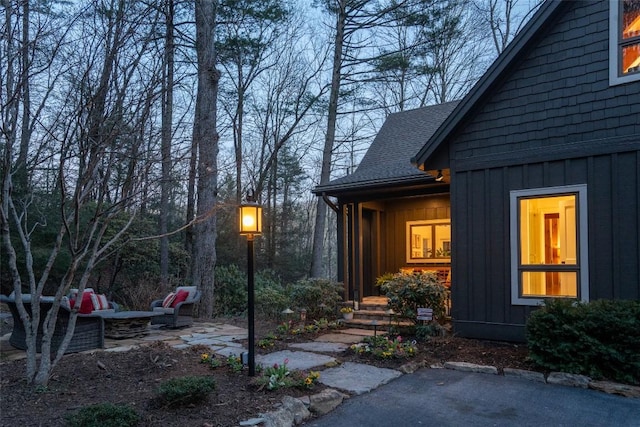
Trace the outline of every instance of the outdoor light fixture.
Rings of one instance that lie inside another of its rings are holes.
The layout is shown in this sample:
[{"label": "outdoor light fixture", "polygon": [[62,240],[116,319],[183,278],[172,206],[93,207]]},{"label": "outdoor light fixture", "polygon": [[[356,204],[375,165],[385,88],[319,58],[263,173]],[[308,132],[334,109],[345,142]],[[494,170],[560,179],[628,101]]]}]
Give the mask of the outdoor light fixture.
[{"label": "outdoor light fixture", "polygon": [[438,182],[442,182],[444,178],[443,173],[442,175],[442,170],[438,170],[437,176],[435,177],[435,181]]},{"label": "outdoor light fixture", "polygon": [[255,332],[254,283],[254,236],[261,234],[262,230],[262,207],[255,202],[252,193],[247,194],[247,203],[240,205],[239,210],[239,234],[247,236],[247,253],[248,295],[248,361],[249,376],[255,376]]},{"label": "outdoor light fixture", "polygon": [[306,320],[307,310],[305,309],[301,309],[300,312],[300,320],[303,322],[307,321]]}]

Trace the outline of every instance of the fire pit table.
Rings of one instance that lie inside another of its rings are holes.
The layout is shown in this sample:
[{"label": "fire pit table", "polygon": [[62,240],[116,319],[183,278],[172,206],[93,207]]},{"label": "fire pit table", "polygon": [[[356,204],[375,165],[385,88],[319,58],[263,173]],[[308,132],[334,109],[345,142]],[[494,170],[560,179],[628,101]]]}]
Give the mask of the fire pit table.
[{"label": "fire pit table", "polygon": [[131,338],[148,333],[148,327],[151,317],[162,315],[162,313],[147,311],[123,311],[121,312],[113,312],[100,314],[104,321],[105,326],[104,333],[105,337],[118,339],[125,338]]}]

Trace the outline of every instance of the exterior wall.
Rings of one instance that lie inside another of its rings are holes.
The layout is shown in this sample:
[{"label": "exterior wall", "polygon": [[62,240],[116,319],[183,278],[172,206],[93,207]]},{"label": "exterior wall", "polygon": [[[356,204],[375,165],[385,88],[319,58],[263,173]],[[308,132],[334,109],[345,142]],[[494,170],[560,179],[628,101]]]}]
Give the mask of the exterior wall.
[{"label": "exterior wall", "polygon": [[[406,222],[418,220],[450,219],[451,215],[449,195],[439,195],[437,196],[428,196],[415,198],[397,199],[390,200],[385,202],[384,214],[383,237],[384,244],[383,253],[383,272],[396,273],[403,267],[409,266],[406,262]],[[412,266],[423,266],[428,264],[412,264]]]},{"label": "exterior wall", "polygon": [[640,123],[640,82],[608,87],[608,1],[585,2],[571,2],[568,10],[529,54],[525,56],[511,75],[496,88],[450,143],[452,178],[451,186],[453,259],[452,315],[456,332],[467,336],[516,340],[524,340],[524,324],[533,307],[511,305],[510,280],[509,191],[513,190],[587,183],[588,211],[590,298],[640,299]]}]

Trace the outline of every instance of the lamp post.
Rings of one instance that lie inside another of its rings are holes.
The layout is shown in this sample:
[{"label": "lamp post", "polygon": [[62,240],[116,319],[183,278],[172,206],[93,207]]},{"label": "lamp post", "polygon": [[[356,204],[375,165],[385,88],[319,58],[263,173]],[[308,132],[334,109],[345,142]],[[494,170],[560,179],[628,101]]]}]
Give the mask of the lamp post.
[{"label": "lamp post", "polygon": [[248,360],[249,376],[255,376],[255,319],[254,315],[255,311],[254,306],[254,236],[261,234],[262,230],[262,207],[255,202],[252,194],[247,194],[247,202],[239,206],[239,229],[240,235],[247,235],[247,241],[248,293]]}]

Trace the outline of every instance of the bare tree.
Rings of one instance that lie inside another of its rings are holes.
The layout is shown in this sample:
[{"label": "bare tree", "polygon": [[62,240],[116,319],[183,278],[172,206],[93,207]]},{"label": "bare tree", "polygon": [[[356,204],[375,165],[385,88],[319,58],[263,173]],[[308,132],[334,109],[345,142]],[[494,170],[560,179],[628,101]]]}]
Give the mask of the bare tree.
[{"label": "bare tree", "polygon": [[194,122],[193,139],[198,148],[197,215],[198,219],[195,228],[195,237],[192,258],[192,270],[193,284],[201,289],[203,296],[201,305],[204,311],[200,315],[210,319],[213,314],[214,292],[214,272],[216,260],[216,213],[218,168],[217,163],[219,136],[217,130],[217,99],[220,74],[216,66],[215,32],[216,26],[216,12],[218,3],[210,0],[196,0],[195,5],[196,29],[196,46],[198,77],[198,86]]},{"label": "bare tree", "polygon": [[[29,51],[29,61],[20,63],[29,68],[13,75],[29,75],[40,89],[37,96],[40,106],[27,115],[28,122],[18,112],[3,116],[2,201],[0,208],[0,230],[17,305],[26,334],[27,356],[26,379],[31,384],[46,385],[54,368],[64,353],[74,332],[79,302],[73,308],[64,339],[53,355],[52,339],[62,298],[72,286],[81,291],[86,287],[98,262],[106,257],[127,230],[141,204],[140,190],[150,168],[143,159],[153,160],[148,154],[144,142],[152,105],[156,95],[153,55],[147,49],[155,31],[156,14],[142,3],[95,1],[76,13],[69,8],[59,15],[47,14],[51,37],[32,40],[28,45],[41,47]],[[15,128],[19,122],[30,127],[26,147],[28,191],[14,193],[13,173],[23,166],[16,163],[16,135],[3,130]],[[35,264],[32,243],[34,234],[45,227],[50,234],[51,244],[45,262]],[[32,302],[39,301],[46,288],[53,296],[53,308],[41,313],[39,304],[32,304],[29,312],[22,299],[23,293],[29,293]],[[41,165],[48,165],[47,174],[56,174],[55,195],[47,194],[39,181]],[[16,95],[15,86],[4,85],[2,93],[12,92],[23,109],[33,105]],[[54,264],[64,264],[64,274],[53,283],[52,275]],[[146,79],[138,80],[140,68],[152,72]],[[10,32],[3,40],[6,49],[13,43]],[[3,58],[3,66],[16,65]],[[16,23],[13,12],[5,15]],[[35,357],[38,347],[42,357]]]},{"label": "bare tree", "polygon": [[507,45],[522,28],[544,0],[474,0],[473,3],[481,18],[488,27],[490,36],[497,55],[505,49]]}]

